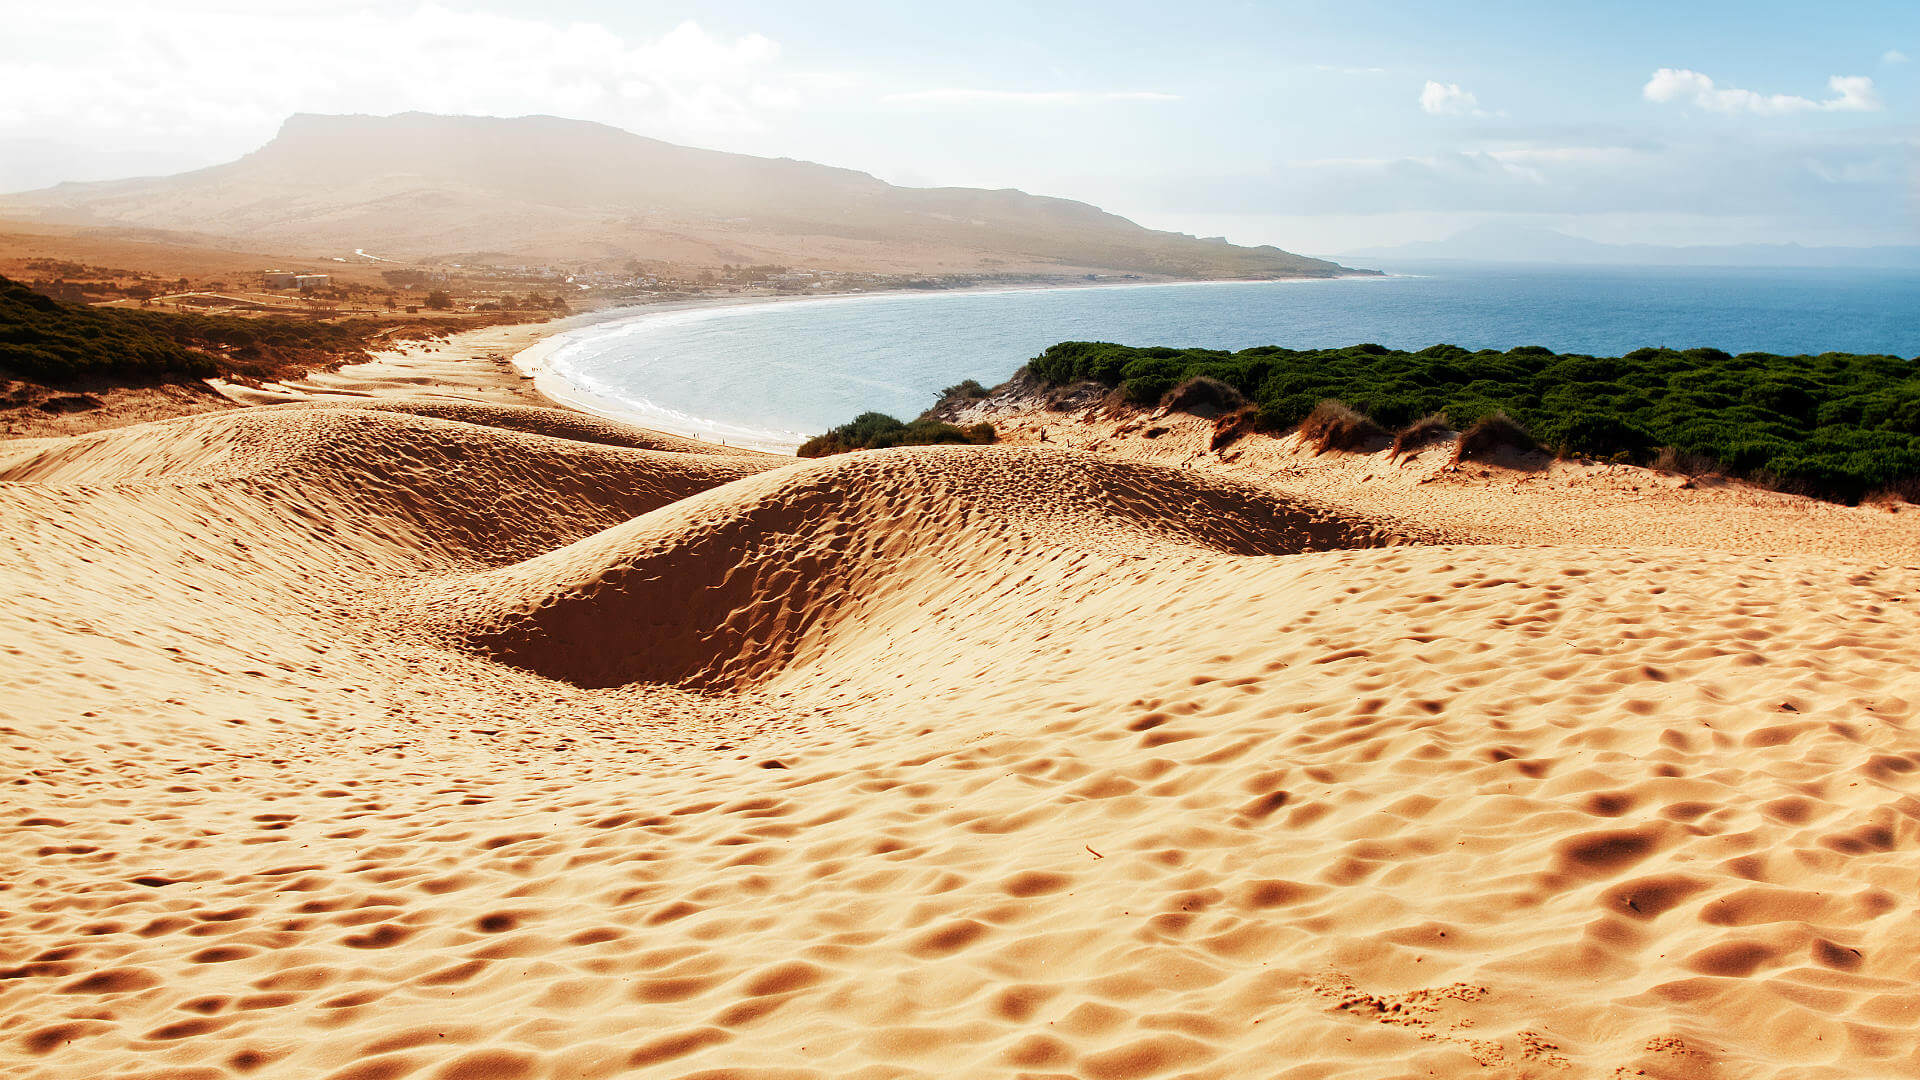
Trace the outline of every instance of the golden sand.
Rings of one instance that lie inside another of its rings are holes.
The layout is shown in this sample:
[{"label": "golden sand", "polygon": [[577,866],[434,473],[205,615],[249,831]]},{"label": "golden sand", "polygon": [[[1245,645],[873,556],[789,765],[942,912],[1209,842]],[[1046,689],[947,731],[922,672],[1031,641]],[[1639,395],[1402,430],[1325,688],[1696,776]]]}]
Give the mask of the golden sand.
[{"label": "golden sand", "polygon": [[1178,469],[1113,453],[1022,446],[908,449],[805,462],[731,453],[551,410],[402,401],[233,410],[64,439],[0,444],[1,708],[9,783],[0,810],[0,1072],[27,1077],[549,1078],[1234,1077],[1840,1077],[1920,1075],[1920,737],[1920,515],[1775,507],[1743,494],[1666,491],[1644,519],[1627,493],[1578,477],[1389,476],[1376,456],[1317,473],[1286,455]]}]

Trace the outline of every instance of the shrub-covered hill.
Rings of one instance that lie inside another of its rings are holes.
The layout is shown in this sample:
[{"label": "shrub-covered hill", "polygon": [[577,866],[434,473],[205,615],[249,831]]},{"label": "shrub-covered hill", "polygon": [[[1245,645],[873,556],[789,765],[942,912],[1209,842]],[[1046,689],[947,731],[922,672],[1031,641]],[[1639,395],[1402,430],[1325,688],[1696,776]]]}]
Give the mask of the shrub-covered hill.
[{"label": "shrub-covered hill", "polygon": [[213,375],[217,369],[211,357],[190,350],[168,335],[159,333],[145,320],[127,318],[128,311],[100,309],[54,301],[8,279],[0,277],[0,367],[31,378],[54,381],[94,374],[139,372],[154,375]]},{"label": "shrub-covered hill", "polygon": [[[382,332],[409,329],[389,321],[359,318],[333,322],[298,318],[217,316],[128,308],[98,308],[54,300],[0,276],[0,371],[52,384],[94,376],[134,380],[167,380],[230,374],[269,377],[322,366],[361,352]],[[453,328],[445,322],[434,325],[433,334]]]},{"label": "shrub-covered hill", "polygon": [[1387,429],[1399,428],[1437,412],[1461,428],[1495,411],[1505,411],[1544,444],[1560,452],[1647,462],[1663,447],[1710,459],[1730,472],[1792,490],[1851,501],[1876,490],[1920,483],[1920,364],[1894,356],[1829,353],[1813,356],[1645,348],[1617,358],[1556,353],[1539,346],[1475,352],[1444,344],[1409,353],[1366,343],[1340,349],[1296,350],[1270,346],[1237,351],[1134,347],[1094,341],[1055,344],[1027,365],[1031,373],[1048,384],[1090,380],[1118,387],[1133,404],[1152,404],[1190,377],[1207,376],[1230,384],[1258,406],[1258,426],[1269,431],[1294,427],[1322,401],[1340,400]]}]

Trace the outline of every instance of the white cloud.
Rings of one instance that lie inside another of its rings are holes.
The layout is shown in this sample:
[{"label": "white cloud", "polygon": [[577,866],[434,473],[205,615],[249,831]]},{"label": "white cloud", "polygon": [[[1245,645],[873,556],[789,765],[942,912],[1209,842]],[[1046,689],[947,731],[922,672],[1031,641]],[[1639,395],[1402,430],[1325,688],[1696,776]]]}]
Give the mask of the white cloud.
[{"label": "white cloud", "polygon": [[425,4],[405,5],[348,0],[307,11],[204,0],[190,5],[72,0],[58,4],[32,4],[9,14],[9,34],[0,37],[0,135],[119,141],[131,136],[175,136],[207,147],[255,144],[294,111],[388,113],[410,110],[501,115],[555,113],[684,138],[766,128],[769,115],[799,106],[814,86],[809,77],[782,70],[778,44],[760,34],[717,35],[690,21],[652,37],[624,35],[600,23],[551,21]]},{"label": "white cloud", "polygon": [[1883,64],[1894,65],[1909,63],[1910,58],[1904,53],[1897,49],[1889,49],[1880,57]]},{"label": "white cloud", "polygon": [[1045,105],[1076,106],[1106,103],[1147,103],[1179,101],[1179,95],[1146,91],[1016,91],[962,88],[942,88],[889,94],[884,99],[893,102],[947,105]]},{"label": "white cloud", "polygon": [[1643,96],[1651,102],[1690,104],[1712,112],[1775,115],[1820,111],[1875,111],[1884,107],[1869,76],[1836,76],[1829,77],[1828,86],[1834,96],[1821,100],[1785,94],[1766,95],[1743,89],[1718,87],[1710,77],[1689,69],[1662,68],[1655,72],[1643,88]]},{"label": "white cloud", "polygon": [[1428,79],[1419,98],[1420,108],[1428,114],[1439,116],[1486,116],[1485,112],[1480,109],[1476,96],[1455,83],[1442,83]]}]

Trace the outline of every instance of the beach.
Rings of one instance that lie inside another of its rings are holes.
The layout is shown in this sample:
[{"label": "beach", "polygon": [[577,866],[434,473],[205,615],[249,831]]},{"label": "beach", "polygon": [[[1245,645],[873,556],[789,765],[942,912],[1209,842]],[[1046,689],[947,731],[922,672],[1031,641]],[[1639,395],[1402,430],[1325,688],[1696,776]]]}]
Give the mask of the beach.
[{"label": "beach", "polygon": [[750,428],[657,410],[640,410],[580,388],[549,366],[550,357],[580,331],[612,323],[629,323],[689,312],[852,299],[845,295],[833,297],[712,296],[647,304],[608,307],[554,320],[502,324],[455,332],[437,339],[396,341],[364,362],[311,373],[300,379],[259,383],[209,380],[218,394],[235,403],[248,406],[303,402],[422,398],[483,404],[565,408],[611,421],[760,452],[790,455],[799,440],[758,437]]},{"label": "beach", "polygon": [[[640,311],[635,317],[572,331],[553,357],[544,392],[639,424],[787,452],[806,439],[871,411],[911,420],[945,388],[972,379],[991,386],[1062,341],[1104,341],[1237,351],[1270,346],[1307,350],[1368,342],[1413,352],[1446,342],[1474,352],[1540,345],[1572,355],[1624,356],[1650,345],[1775,353],[1846,351],[1911,355],[1920,345],[1897,319],[1916,279],[1895,275],[1856,290],[1853,276],[1806,272],[1755,273],[1451,267],[1420,275],[1265,282],[1102,285],[1074,288],[873,293]],[[1686,305],[1661,299],[1676,294],[1690,298]]]},{"label": "beach", "polygon": [[557,1078],[590,1077],[1835,1077],[1920,1075],[1913,887],[1920,511],[1832,504],[1590,463],[1450,466],[1444,445],[1395,462],[1259,436],[1216,452],[1201,418],[1002,414],[1003,445],[903,449],[804,461],[720,447],[548,406],[513,363],[556,326],[490,327],[260,392],[261,405],[62,438],[0,442],[0,525],[13,540],[0,616],[6,758],[0,1050],[17,1076]]},{"label": "beach", "polygon": [[422,397],[500,405],[547,406],[555,403],[541,395],[533,385],[536,365],[529,360],[516,360],[526,353],[536,357],[543,343],[568,330],[634,314],[642,309],[616,308],[560,320],[502,324],[455,332],[439,339],[402,341],[374,354],[368,361],[310,373],[302,379],[251,385],[216,380],[216,391],[242,405],[263,405],[327,398],[366,398]]}]

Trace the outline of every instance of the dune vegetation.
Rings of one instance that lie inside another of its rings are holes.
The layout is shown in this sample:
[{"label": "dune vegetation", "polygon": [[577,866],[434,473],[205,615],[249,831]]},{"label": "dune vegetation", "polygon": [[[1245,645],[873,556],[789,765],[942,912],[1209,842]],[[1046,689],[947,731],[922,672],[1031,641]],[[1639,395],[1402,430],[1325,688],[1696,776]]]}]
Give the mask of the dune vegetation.
[{"label": "dune vegetation", "polygon": [[907,446],[943,444],[985,444],[994,442],[996,435],[991,424],[979,423],[964,428],[924,416],[907,423],[886,414],[870,411],[841,426],[807,441],[798,449],[798,456],[808,458],[819,457],[859,450]]},{"label": "dune vegetation", "polygon": [[1097,342],[1068,342],[1053,346],[1027,364],[1030,374],[1047,385],[1092,381],[1117,388],[1127,402],[1150,407],[1195,377],[1219,380],[1254,403],[1259,429],[1282,432],[1306,422],[1324,402],[1335,401],[1387,432],[1441,419],[1459,429],[1501,412],[1545,447],[1558,452],[1646,464],[1678,456],[1707,462],[1732,475],[1831,499],[1853,501],[1880,489],[1910,490],[1920,482],[1920,366],[1895,356],[1825,353],[1814,357],[1646,347],[1616,358],[1560,354],[1539,346],[1474,352],[1444,343],[1410,353],[1367,343],[1337,349],[1297,350],[1268,346],[1232,352],[1192,348],[1149,348]]},{"label": "dune vegetation", "polygon": [[[370,348],[378,338],[400,331],[417,337],[424,328],[375,319],[318,320],[281,317],[243,317],[128,308],[103,308],[54,300],[6,277],[0,277],[0,371],[53,384],[95,376],[144,381],[165,381],[221,375],[271,377],[330,364]],[[427,332],[437,334],[447,329],[443,321]]]}]

